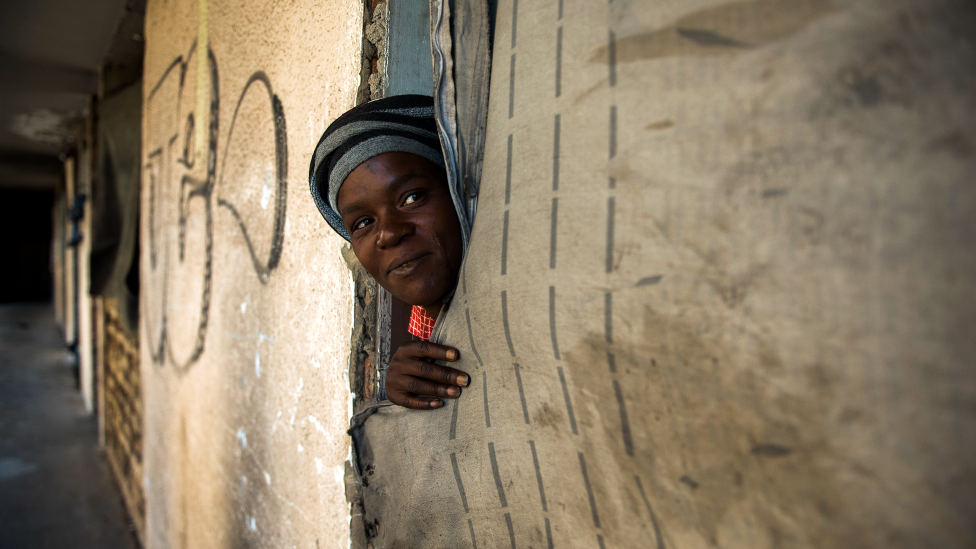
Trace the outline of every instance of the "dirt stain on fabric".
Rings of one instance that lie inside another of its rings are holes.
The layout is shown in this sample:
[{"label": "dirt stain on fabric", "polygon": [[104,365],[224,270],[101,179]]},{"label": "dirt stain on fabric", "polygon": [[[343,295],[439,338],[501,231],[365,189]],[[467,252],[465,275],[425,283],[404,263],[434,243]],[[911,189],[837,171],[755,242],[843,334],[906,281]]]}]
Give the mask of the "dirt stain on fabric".
[{"label": "dirt stain on fabric", "polygon": [[547,403],[544,402],[534,415],[533,413],[532,422],[541,426],[556,428],[562,424],[564,420],[564,415],[552,407]]},{"label": "dirt stain on fabric", "polygon": [[[727,3],[695,11],[681,17],[671,25],[660,29],[618,38],[615,42],[615,62],[625,62],[679,56],[700,56],[733,54],[779,40],[795,34],[820,17],[838,8],[836,0],[752,0]],[[590,58],[590,62],[609,63],[609,45],[604,45],[596,50]]]},{"label": "dirt stain on fabric", "polygon": [[761,443],[753,447],[751,451],[752,455],[767,457],[784,457],[794,453],[791,448],[777,444],[771,443]]},{"label": "dirt stain on fabric", "polygon": [[662,120],[647,125],[644,129],[651,131],[661,131],[669,129],[675,126],[674,122],[670,120]]}]

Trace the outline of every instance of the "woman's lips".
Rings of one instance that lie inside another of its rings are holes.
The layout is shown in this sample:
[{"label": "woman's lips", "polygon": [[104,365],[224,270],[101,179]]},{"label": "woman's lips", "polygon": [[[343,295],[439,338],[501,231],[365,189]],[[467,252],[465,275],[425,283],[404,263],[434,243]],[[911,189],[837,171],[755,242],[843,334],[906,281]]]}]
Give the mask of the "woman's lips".
[{"label": "woman's lips", "polygon": [[411,274],[416,270],[423,259],[430,255],[425,253],[410,257],[404,258],[399,258],[392,263],[395,267],[391,268],[388,272],[389,275],[398,276],[407,276]]}]

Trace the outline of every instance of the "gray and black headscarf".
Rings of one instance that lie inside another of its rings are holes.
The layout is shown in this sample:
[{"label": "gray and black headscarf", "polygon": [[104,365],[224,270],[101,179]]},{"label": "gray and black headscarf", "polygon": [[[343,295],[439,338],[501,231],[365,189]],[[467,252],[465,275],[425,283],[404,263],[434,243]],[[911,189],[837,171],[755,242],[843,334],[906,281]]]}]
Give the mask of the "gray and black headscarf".
[{"label": "gray and black headscarf", "polygon": [[356,107],[337,118],[326,130],[315,149],[310,165],[309,177],[311,194],[320,212],[332,228],[347,241],[350,237],[337,210],[337,198],[340,187],[348,175],[362,163],[378,155],[389,152],[407,152],[423,157],[443,168],[445,164],[436,124],[433,98],[421,95],[400,95],[372,101]]}]

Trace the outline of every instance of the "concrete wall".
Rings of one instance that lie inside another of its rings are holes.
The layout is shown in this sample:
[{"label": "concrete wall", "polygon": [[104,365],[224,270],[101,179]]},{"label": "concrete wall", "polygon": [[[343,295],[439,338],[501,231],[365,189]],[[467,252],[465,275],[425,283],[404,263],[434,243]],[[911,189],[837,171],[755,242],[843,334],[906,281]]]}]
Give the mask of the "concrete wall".
[{"label": "concrete wall", "polygon": [[145,411],[144,456],[148,547],[346,547],[349,514],[343,491],[343,464],[349,453],[346,431],[350,397],[346,375],[352,319],[352,279],[339,253],[341,242],[322,221],[306,191],[307,158],[329,121],[354,104],[361,82],[363,4],[357,0],[321,0],[302,3],[156,0],[147,4],[143,136],[140,345]]}]

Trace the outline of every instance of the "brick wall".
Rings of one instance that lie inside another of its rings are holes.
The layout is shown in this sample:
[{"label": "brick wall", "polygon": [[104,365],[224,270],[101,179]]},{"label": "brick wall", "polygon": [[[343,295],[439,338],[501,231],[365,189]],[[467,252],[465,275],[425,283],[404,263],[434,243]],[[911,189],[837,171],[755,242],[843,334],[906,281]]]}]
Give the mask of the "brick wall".
[{"label": "brick wall", "polygon": [[130,333],[119,317],[118,302],[114,299],[104,299],[104,351],[105,355],[104,374],[104,435],[107,457],[120,488],[129,513],[135,525],[140,540],[145,540],[145,500],[142,483],[143,473],[143,403],[140,374],[138,336]]}]

